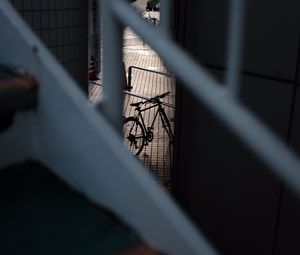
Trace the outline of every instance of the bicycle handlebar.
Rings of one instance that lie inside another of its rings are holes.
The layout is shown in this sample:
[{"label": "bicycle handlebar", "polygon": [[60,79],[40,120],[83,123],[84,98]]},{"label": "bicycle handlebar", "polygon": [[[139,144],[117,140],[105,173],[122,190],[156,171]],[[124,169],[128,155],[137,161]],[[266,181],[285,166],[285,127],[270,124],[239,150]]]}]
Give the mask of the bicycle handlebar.
[{"label": "bicycle handlebar", "polygon": [[156,103],[161,101],[158,99],[166,97],[167,95],[171,93],[172,92],[166,92],[160,95],[158,95],[149,99],[150,100],[145,101],[145,103],[150,102]]},{"label": "bicycle handlebar", "polygon": [[156,97],[163,98],[172,92],[166,92]]},{"label": "bicycle handlebar", "polygon": [[158,95],[154,97],[150,98],[145,101],[141,101],[136,103],[132,103],[129,105],[137,107],[141,104],[153,103],[157,103],[160,102],[159,98],[163,98],[167,96],[167,95],[171,93],[172,92],[166,92],[160,95]]}]

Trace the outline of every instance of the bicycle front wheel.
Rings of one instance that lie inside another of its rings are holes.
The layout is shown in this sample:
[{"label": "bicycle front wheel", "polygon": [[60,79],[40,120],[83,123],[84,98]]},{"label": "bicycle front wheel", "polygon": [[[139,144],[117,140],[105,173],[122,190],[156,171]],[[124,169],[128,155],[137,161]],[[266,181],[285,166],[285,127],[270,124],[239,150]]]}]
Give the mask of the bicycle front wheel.
[{"label": "bicycle front wheel", "polygon": [[124,120],[123,129],[123,137],[125,146],[126,146],[131,153],[135,155],[139,155],[141,152],[144,146],[145,132],[141,123],[134,117],[129,117]]}]

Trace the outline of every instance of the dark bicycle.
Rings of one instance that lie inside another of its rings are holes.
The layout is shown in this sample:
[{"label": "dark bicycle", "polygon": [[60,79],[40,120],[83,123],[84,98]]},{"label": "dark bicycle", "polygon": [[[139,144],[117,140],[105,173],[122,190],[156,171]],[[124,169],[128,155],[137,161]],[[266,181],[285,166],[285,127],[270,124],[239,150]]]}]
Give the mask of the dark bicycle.
[{"label": "dark bicycle", "polygon": [[[171,93],[167,92],[160,95],[154,97],[147,100],[129,104],[135,108],[135,116],[127,117],[124,121],[123,128],[124,142],[128,149],[135,155],[139,155],[143,149],[143,147],[153,140],[153,136],[154,124],[159,114],[162,124],[162,126],[165,130],[169,138],[170,144],[172,144],[174,140],[174,136],[172,130],[169,119],[168,118],[163,107],[163,102],[159,100]],[[142,113],[155,107],[157,107],[157,111],[155,112],[154,117],[150,126],[146,126]],[[151,104],[150,106],[146,107],[147,104]]]},{"label": "dark bicycle", "polygon": [[150,22],[148,23],[152,24],[155,26],[158,26],[159,24],[159,20],[156,18],[155,17],[151,17],[150,13],[151,12],[147,11],[148,15],[149,16],[144,18],[148,21],[146,22]]}]

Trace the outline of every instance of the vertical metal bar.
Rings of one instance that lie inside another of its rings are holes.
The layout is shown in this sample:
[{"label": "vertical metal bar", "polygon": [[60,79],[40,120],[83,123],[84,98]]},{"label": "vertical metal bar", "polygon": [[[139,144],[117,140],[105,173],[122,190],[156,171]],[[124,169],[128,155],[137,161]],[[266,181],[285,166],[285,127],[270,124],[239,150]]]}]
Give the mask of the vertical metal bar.
[{"label": "vertical metal bar", "polygon": [[170,14],[171,16],[170,0],[163,0],[161,1],[160,2],[160,29],[167,35],[169,35],[170,31]]},{"label": "vertical metal bar", "polygon": [[103,44],[103,98],[100,102],[100,107],[105,116],[106,116],[114,127],[119,131],[121,130],[121,118],[123,103],[122,92],[123,88],[122,75],[122,31],[121,26],[117,20],[111,10],[111,6],[116,2],[113,0],[104,0],[100,1],[98,0],[98,4],[100,2],[101,6],[100,10],[103,24],[102,28],[103,34],[102,40]]},{"label": "vertical metal bar", "polygon": [[128,87],[131,88],[132,87],[131,82],[132,84],[132,66],[129,67],[128,76]]},{"label": "vertical metal bar", "polygon": [[239,77],[241,61],[242,50],[243,40],[243,33],[245,10],[246,0],[231,0],[230,13],[229,31],[227,57],[227,67],[228,69],[226,79],[226,83],[228,84],[229,88],[228,87],[231,96],[236,97],[238,96]]},{"label": "vertical metal bar", "polygon": [[101,42],[101,26],[98,25],[101,24],[101,19],[100,21],[101,16],[97,15],[100,13],[100,5],[98,1],[99,0],[94,0],[96,3],[96,11],[93,16],[94,20],[94,26],[95,32],[94,43],[96,59],[96,70],[99,75],[101,72],[102,63]]},{"label": "vertical metal bar", "polygon": [[88,56],[89,61],[92,55],[93,57],[94,53],[94,41],[93,34],[94,36],[93,21],[93,0],[88,0],[88,31],[89,35]]}]

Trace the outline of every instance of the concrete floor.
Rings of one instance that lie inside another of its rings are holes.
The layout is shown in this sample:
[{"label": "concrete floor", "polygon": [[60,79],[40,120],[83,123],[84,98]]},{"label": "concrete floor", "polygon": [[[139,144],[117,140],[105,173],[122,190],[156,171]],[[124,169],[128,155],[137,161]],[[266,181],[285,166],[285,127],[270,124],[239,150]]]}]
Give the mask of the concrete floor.
[{"label": "concrete floor", "polygon": [[[172,167],[172,147],[169,143],[169,139],[165,131],[162,127],[161,121],[157,118],[154,128],[154,140],[147,146],[145,146],[139,157],[144,164],[155,178],[168,189],[170,186],[170,171]],[[168,73],[165,67],[156,52],[155,52],[138,37],[131,29],[127,28],[124,31],[123,57],[127,73],[130,66],[135,66],[159,72]],[[141,70],[133,69],[132,74],[132,88],[131,93],[143,97],[151,97],[170,91],[170,95],[164,98],[163,101],[171,105],[175,106],[175,80],[174,78],[163,75]],[[130,103],[141,101],[139,97],[129,95],[125,95],[124,100],[124,116],[126,117],[134,115],[134,107],[130,107]],[[101,101],[102,89],[101,81],[97,81],[97,85],[91,83],[89,96],[91,101]],[[174,131],[174,126],[173,124],[175,109],[172,107],[164,107],[168,117],[171,121],[172,128]],[[144,118],[146,122],[151,122],[155,112],[155,108],[145,112]]]},{"label": "concrete floor", "polygon": [[137,9],[137,10],[141,12],[145,10],[147,3],[148,0],[137,0],[131,4]]}]

